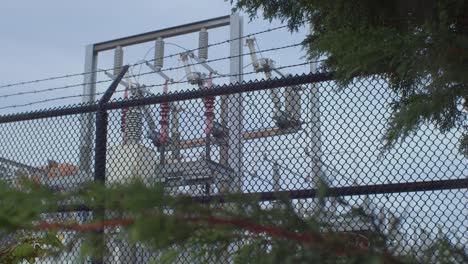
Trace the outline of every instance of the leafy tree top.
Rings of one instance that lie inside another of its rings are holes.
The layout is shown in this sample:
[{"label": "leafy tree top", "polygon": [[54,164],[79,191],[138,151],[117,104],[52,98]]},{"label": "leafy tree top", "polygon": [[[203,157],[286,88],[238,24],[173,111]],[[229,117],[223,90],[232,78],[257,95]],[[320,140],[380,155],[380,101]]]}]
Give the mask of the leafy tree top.
[{"label": "leafy tree top", "polygon": [[326,57],[321,69],[335,72],[339,84],[344,87],[356,78],[378,77],[388,80],[389,87],[398,95],[392,104],[393,111],[384,138],[386,151],[400,139],[414,132],[424,123],[433,123],[442,133],[454,128],[461,130],[460,151],[468,157],[467,111],[468,113],[468,2],[461,0],[406,0],[384,1],[360,0],[299,0],[295,1],[281,0],[230,0],[237,10],[244,10],[253,19],[261,12],[266,19],[278,19],[287,23],[292,31],[304,25],[310,24],[314,32],[303,41],[308,50],[310,58]]}]

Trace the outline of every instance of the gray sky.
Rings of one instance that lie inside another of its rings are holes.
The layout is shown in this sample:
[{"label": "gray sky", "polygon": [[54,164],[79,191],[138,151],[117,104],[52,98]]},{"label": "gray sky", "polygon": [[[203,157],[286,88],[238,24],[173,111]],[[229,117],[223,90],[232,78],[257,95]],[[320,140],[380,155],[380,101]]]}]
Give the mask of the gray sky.
[{"label": "gray sky", "polygon": [[[181,0],[164,1],[154,0],[125,1],[119,0],[91,0],[71,1],[55,0],[31,1],[4,1],[0,10],[0,33],[2,41],[0,43],[0,85],[49,77],[82,72],[84,68],[84,50],[86,45],[112,39],[141,33],[197,21],[230,14],[232,5],[222,0],[199,0],[195,1]],[[296,43],[303,39],[305,31],[292,36],[284,29],[258,37],[261,50]],[[64,96],[81,93],[81,87],[61,91],[4,98],[0,98],[0,106],[26,103],[43,99]],[[49,82],[0,89],[0,96],[17,92],[30,91],[75,84],[82,82],[82,76]],[[278,66],[304,62],[302,48],[295,48],[267,55],[278,61]],[[0,114],[5,114],[39,109],[80,102],[78,98],[63,100],[27,107],[0,110]],[[277,22],[270,23],[260,20],[250,23],[246,17],[243,30],[246,34],[281,25]],[[125,64],[141,60],[152,43],[139,47],[129,48],[125,56]],[[188,48],[195,48],[199,36],[194,35],[176,39],[170,41]],[[210,43],[226,40],[230,36],[227,29],[215,30],[210,35]],[[112,68],[112,51],[100,55],[98,68]],[[210,49],[210,59],[227,56],[228,46]],[[177,61],[166,61],[165,67],[177,67]],[[167,46],[166,55],[181,51]],[[307,67],[291,70],[296,73],[307,71]],[[228,70],[226,65],[217,64],[218,70]],[[152,78],[151,83],[157,83],[163,81]],[[183,76],[182,73],[174,72],[173,76]],[[245,64],[250,63],[250,59],[246,57]],[[105,76],[98,76],[98,80],[106,78]],[[256,79],[264,76],[249,76]],[[106,88],[98,86],[98,91]],[[142,69],[143,73],[149,69]],[[246,71],[253,70],[249,67]]]},{"label": "gray sky", "polygon": [[195,1],[181,0],[164,1],[154,0],[125,1],[119,0],[91,0],[69,1],[58,0],[28,1],[3,1],[0,11],[0,34],[2,38],[0,45],[0,70],[2,77],[1,84],[59,74],[65,74],[71,72],[78,72],[83,70],[83,55],[85,45],[92,43],[144,32],[227,14],[230,12],[230,5],[221,0],[199,0]]}]

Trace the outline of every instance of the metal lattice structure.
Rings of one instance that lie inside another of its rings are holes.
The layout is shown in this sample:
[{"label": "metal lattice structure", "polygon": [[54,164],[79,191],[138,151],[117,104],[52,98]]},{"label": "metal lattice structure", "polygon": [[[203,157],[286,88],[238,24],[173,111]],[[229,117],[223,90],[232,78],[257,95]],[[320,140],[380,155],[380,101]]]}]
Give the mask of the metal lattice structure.
[{"label": "metal lattice structure", "polygon": [[[327,199],[330,210],[324,217],[332,220],[335,232],[365,232],[373,227],[347,212],[351,209],[336,202],[339,197],[352,206],[359,206],[380,217],[401,255],[413,248],[424,249],[432,238],[444,235],[461,244],[468,244],[467,215],[468,161],[456,150],[460,131],[450,131],[442,134],[428,124],[386,153],[382,153],[382,138],[391,112],[389,104],[394,96],[383,79],[363,79],[338,92],[332,73],[314,73],[276,78],[266,75],[267,79],[243,83],[240,41],[242,34],[241,19],[235,15],[188,25],[187,33],[216,26],[236,25],[231,31],[231,39],[238,39],[231,47],[231,65],[230,84],[219,86],[211,85],[209,77],[195,89],[181,92],[150,93],[141,86],[121,83],[128,68],[119,58],[120,47],[143,41],[152,41],[181,31],[177,29],[156,32],[131,38],[100,43],[88,46],[83,104],[48,110],[0,116],[0,179],[13,182],[18,175],[27,176],[58,190],[74,188],[88,181],[107,183],[124,183],[136,178],[148,183],[161,181],[172,194],[189,194],[200,203],[221,202],[223,193],[238,192],[247,197],[260,197],[260,202],[267,204],[281,197],[290,197],[300,214],[309,215],[314,212],[318,180],[326,181],[330,188]],[[130,246],[123,240],[108,235],[107,245],[112,250],[105,263],[145,263],[157,256],[142,246]],[[101,98],[96,98],[96,52],[116,48],[117,68],[111,75],[113,82]],[[84,222],[91,220],[93,212],[78,208],[75,212],[58,212],[51,217],[61,220],[72,219]],[[110,99],[118,85],[127,85],[130,96],[123,99]],[[254,66],[256,72],[266,72],[271,63],[265,59]],[[77,251],[72,251],[63,257],[73,262],[78,256]],[[398,229],[390,229],[398,221]],[[207,57],[201,51],[199,57]],[[74,237],[70,231],[66,236]]]}]

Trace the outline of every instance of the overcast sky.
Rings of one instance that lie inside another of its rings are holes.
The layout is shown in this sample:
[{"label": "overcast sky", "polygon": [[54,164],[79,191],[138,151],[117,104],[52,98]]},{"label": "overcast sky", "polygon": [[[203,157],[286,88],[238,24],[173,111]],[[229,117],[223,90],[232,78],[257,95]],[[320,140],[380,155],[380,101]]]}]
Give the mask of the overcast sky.
[{"label": "overcast sky", "polygon": [[[222,0],[174,0],[170,1],[148,0],[125,1],[121,0],[85,0],[75,1],[53,0],[31,1],[18,0],[16,1],[3,1],[0,10],[0,85],[66,74],[82,72],[84,68],[84,53],[86,45],[99,42],[160,29],[230,14],[231,4]],[[301,40],[306,32],[297,33],[293,37],[285,30],[263,35],[258,41],[262,50],[283,45],[288,45]],[[83,82],[81,76],[58,81],[0,89],[0,96],[17,92],[37,90]],[[81,87],[74,90],[58,91],[33,96],[28,95],[4,98],[0,98],[0,106],[27,103],[35,100],[69,95],[77,91],[81,92]],[[269,55],[281,65],[297,63],[304,60],[300,47],[294,50],[286,50]],[[78,97],[71,100],[63,100],[27,107],[0,110],[0,114],[14,113],[79,102]],[[272,23],[260,20],[250,23],[246,17],[244,32],[247,34],[280,25],[276,20]],[[148,50],[147,46],[132,52],[126,52],[125,63],[131,63],[142,59],[144,53]],[[199,38],[195,36],[173,40],[174,42],[187,48],[195,48]],[[210,34],[210,43],[225,40],[229,37],[229,31],[225,29]],[[99,68],[111,67],[111,51],[99,58]],[[225,56],[229,49],[225,46],[210,51],[210,59]],[[167,67],[176,66],[176,61],[166,61]],[[166,54],[181,51],[169,47]],[[306,66],[292,71],[299,72],[307,71]],[[250,63],[250,59],[246,58],[245,64]],[[215,65],[223,70],[224,65]]]},{"label": "overcast sky", "polygon": [[97,42],[154,30],[228,14],[230,13],[230,5],[222,0],[173,0],[169,1],[149,0],[124,1],[120,0],[85,0],[75,1],[53,0],[30,1],[20,0],[16,1],[2,1],[0,12],[0,33],[1,37],[0,48],[0,70],[2,77],[1,83],[7,83],[58,74],[83,71],[83,57],[85,45]]}]

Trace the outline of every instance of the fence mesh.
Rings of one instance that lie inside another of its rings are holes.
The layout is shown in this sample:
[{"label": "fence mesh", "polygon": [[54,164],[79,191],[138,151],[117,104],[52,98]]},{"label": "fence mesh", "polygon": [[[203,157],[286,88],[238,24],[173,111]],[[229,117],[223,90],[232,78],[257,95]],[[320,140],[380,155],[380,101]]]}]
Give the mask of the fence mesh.
[{"label": "fence mesh", "polygon": [[[325,181],[347,205],[336,202],[338,198],[327,198],[327,216],[332,222],[332,229],[337,232],[366,232],[370,227],[360,219],[347,214],[353,206],[360,206],[378,216],[396,251],[404,254],[412,249],[422,250],[430,246],[425,244],[440,236],[448,237],[454,244],[467,245],[466,176],[468,172],[467,160],[457,150],[460,131],[450,131],[443,134],[427,123],[388,152],[382,152],[382,140],[391,111],[388,105],[394,97],[382,79],[362,79],[345,88],[340,88],[331,80],[264,89],[260,81],[256,88],[234,93],[230,92],[228,85],[206,96],[206,89],[180,93],[172,96],[158,95],[141,99],[136,89],[129,100],[109,102],[106,150],[106,184],[123,183],[138,178],[147,183],[163,182],[170,193],[209,197],[228,192],[261,193],[265,198],[261,205],[268,207],[273,203],[267,193],[278,192],[292,192],[291,199],[298,212],[305,216],[314,214],[315,202],[308,193],[316,188],[319,180]],[[28,176],[59,191],[71,189],[94,179],[95,139],[95,112],[81,114],[78,107],[76,113],[70,114],[47,111],[2,117],[0,121],[0,178],[14,183],[19,176]],[[106,231],[105,237],[109,252],[105,260],[110,263],[147,263],[158,255],[142,245],[130,245],[116,229]],[[91,211],[59,213],[47,217],[89,222]],[[73,264],[78,258],[78,246],[62,257]],[[179,262],[190,262],[189,257],[181,256]],[[73,233],[64,233],[64,238],[73,237]],[[456,185],[457,180],[463,180],[462,185]]]}]

